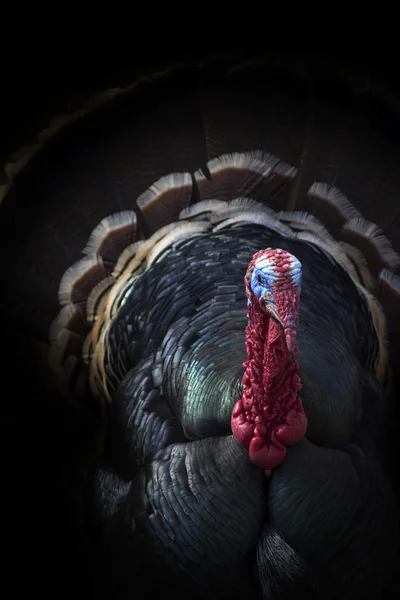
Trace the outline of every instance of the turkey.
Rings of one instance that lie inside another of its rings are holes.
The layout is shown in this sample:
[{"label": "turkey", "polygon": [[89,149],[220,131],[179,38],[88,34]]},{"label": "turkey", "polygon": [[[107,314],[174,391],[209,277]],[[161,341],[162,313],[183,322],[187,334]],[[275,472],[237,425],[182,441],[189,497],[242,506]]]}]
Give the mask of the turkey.
[{"label": "turkey", "polygon": [[[396,270],[400,259],[380,228],[370,220],[372,207],[350,202],[352,189],[373,188],[349,172],[368,168],[355,165],[364,137],[357,137],[357,117],[343,108],[339,145],[335,130],[342,108],[329,112],[325,102],[312,96],[312,124],[302,117],[309,110],[302,72],[293,73],[289,89],[265,83],[265,66],[254,62],[228,66],[199,65],[169,82],[174,92],[160,86],[155,112],[149,107],[148,121],[135,120],[135,142],[118,129],[114,142],[132,162],[125,165],[102,149],[114,126],[116,107],[102,117],[102,137],[96,138],[98,122],[89,123],[86,134],[100,140],[100,149],[86,141],[99,165],[108,160],[93,189],[89,175],[97,169],[87,161],[88,178],[74,175],[75,159],[71,139],[62,145],[73,164],[66,172],[75,182],[69,188],[63,172],[52,170],[56,183],[42,183],[51,196],[57,186],[72,199],[60,215],[56,205],[40,215],[35,247],[26,247],[41,258],[13,293],[30,284],[32,275],[42,282],[41,295],[23,318],[39,339],[54,312],[55,284],[61,308],[50,327],[51,363],[62,392],[78,405],[87,405],[107,423],[109,437],[85,487],[86,516],[96,538],[99,564],[109,575],[113,598],[154,597],[169,591],[179,598],[310,598],[332,599],[381,598],[397,567],[398,513],[387,467],[387,418],[391,410],[391,355],[388,340],[396,333],[400,283]],[[111,192],[97,195],[104,184]],[[118,180],[110,172],[120,170]]]}]

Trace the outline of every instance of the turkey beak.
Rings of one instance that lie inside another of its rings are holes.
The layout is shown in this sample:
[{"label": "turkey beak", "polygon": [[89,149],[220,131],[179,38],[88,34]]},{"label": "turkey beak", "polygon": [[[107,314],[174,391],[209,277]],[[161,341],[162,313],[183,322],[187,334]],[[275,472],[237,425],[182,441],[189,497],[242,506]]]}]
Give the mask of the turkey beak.
[{"label": "turkey beak", "polygon": [[275,293],[275,301],[274,303],[265,299],[265,307],[269,314],[283,327],[287,348],[289,352],[296,352],[296,344],[298,321],[299,297],[297,293],[285,294]]},{"label": "turkey beak", "polygon": [[264,298],[264,304],[266,309],[270,316],[272,316],[283,328],[284,326],[275,303],[272,302]]}]

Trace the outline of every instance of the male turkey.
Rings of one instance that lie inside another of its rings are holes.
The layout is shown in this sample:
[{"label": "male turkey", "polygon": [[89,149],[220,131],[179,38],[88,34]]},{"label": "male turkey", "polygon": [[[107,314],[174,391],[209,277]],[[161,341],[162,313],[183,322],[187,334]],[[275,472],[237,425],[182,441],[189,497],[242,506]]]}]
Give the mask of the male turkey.
[{"label": "male turkey", "polygon": [[[167,591],[184,598],[267,598],[312,597],[328,599],[380,598],[395,569],[398,537],[395,499],[385,471],[387,393],[390,378],[385,311],[395,315],[400,285],[394,270],[400,261],[384,234],[333,185],[347,170],[336,148],[324,159],[318,151],[325,143],[318,127],[302,130],[300,115],[276,104],[274,111],[286,113],[290,125],[280,130],[273,119],[257,120],[262,103],[256,93],[261,75],[242,81],[243,68],[229,70],[230,81],[240,74],[230,105],[223,105],[230,83],[216,92],[210,83],[203,88],[204,120],[185,118],[193,130],[176,130],[166,101],[152,127],[159,125],[161,133],[145,136],[137,123],[143,145],[133,152],[136,168],[161,173],[147,190],[125,200],[121,209],[103,218],[82,246],[85,257],[65,271],[58,293],[62,308],[51,328],[52,364],[66,393],[84,403],[88,384],[109,424],[110,440],[89,485],[87,514],[102,540],[114,596],[124,598],[143,595],[154,597]],[[58,237],[64,223],[52,208],[51,231],[57,246],[68,254],[88,231],[81,226],[76,236]],[[193,71],[176,101],[191,113],[188,98],[196,97],[202,71]],[[89,223],[108,203],[70,204],[71,213],[87,215]],[[185,172],[182,167],[202,154],[197,135],[207,151],[195,168]],[[130,189],[143,186],[135,170]],[[52,256],[46,256],[48,271],[56,272]],[[282,159],[270,152],[282,145]],[[325,105],[321,104],[314,118],[318,122]],[[70,214],[65,227],[72,227],[75,219]],[[113,195],[120,196],[112,179]]]}]

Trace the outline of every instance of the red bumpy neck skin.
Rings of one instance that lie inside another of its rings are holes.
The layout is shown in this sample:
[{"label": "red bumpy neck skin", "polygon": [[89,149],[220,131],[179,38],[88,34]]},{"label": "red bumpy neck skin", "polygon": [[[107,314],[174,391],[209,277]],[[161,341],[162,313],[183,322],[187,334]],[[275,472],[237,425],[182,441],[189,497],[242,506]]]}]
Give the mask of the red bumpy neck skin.
[{"label": "red bumpy neck skin", "polygon": [[[295,444],[301,440],[307,430],[307,420],[298,392],[301,388],[298,365],[296,359],[295,333],[296,324],[292,331],[291,351],[288,350],[287,342],[288,334],[280,324],[266,312],[261,300],[255,297],[247,287],[249,300],[248,307],[248,325],[246,329],[246,349],[248,358],[244,365],[243,396],[235,405],[232,413],[231,424],[232,432],[238,442],[249,450],[251,460],[267,472],[282,462],[286,455],[286,446]],[[297,321],[299,297],[295,289],[286,287],[275,292],[275,300],[282,316],[286,305],[291,304],[297,311]]]}]

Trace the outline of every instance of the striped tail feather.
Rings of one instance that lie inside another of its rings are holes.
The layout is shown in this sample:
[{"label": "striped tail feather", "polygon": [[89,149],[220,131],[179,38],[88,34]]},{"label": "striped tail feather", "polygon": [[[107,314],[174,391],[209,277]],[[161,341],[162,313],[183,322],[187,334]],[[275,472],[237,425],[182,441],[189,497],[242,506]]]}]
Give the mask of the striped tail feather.
[{"label": "striped tail feather", "polygon": [[274,208],[279,206],[279,199],[284,202],[285,193],[292,183],[297,172],[296,168],[291,166],[272,155],[261,151],[241,153],[237,152],[224,155],[209,161],[204,168],[195,172],[194,177],[197,185],[199,196],[202,200],[217,199],[228,201],[235,197],[248,196],[255,200],[269,197],[269,206]]},{"label": "striped tail feather", "polygon": [[67,380],[76,387],[67,391],[77,393],[83,389],[82,378],[87,377],[93,394],[111,401],[112,393],[102,367],[107,347],[106,341],[109,325],[135,284],[136,278],[179,241],[211,231],[219,231],[234,223],[252,223],[264,226],[286,237],[302,240],[318,247],[346,270],[368,305],[377,334],[380,350],[375,373],[380,381],[385,381],[388,365],[387,336],[387,317],[391,328],[398,316],[400,279],[394,271],[400,260],[381,230],[366,220],[338,189],[323,183],[313,183],[303,198],[297,201],[296,210],[287,210],[297,169],[271,155],[260,151],[230,153],[211,160],[205,168],[194,172],[169,174],[158,180],[133,203],[137,214],[131,209],[106,217],[94,230],[84,250],[85,256],[66,271],[60,285],[59,298],[63,307],[51,330],[52,362],[64,385]]}]

